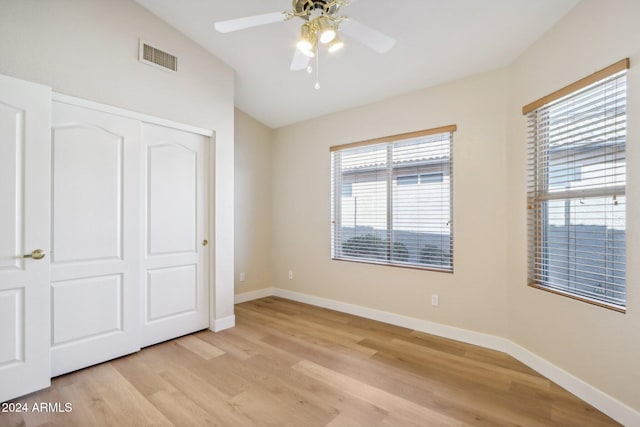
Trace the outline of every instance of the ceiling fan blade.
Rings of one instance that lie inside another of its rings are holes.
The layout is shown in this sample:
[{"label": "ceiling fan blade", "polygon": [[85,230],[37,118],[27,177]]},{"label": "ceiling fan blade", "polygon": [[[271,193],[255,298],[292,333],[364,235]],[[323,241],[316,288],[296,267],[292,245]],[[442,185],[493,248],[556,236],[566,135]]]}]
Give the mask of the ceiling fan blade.
[{"label": "ceiling fan blade", "polygon": [[245,29],[277,22],[284,21],[287,16],[281,12],[274,12],[265,14],[251,16],[223,21],[216,22],[214,26],[217,31],[221,33],[226,33]]},{"label": "ceiling fan blade", "polygon": [[395,46],[396,40],[385,34],[361,23],[351,18],[350,18],[341,24],[340,29],[342,33],[355,39],[371,49],[379,53],[385,53]]},{"label": "ceiling fan blade", "polygon": [[291,64],[290,69],[293,71],[299,71],[307,68],[309,64],[310,58],[302,53],[299,49],[295,49],[295,52]]}]

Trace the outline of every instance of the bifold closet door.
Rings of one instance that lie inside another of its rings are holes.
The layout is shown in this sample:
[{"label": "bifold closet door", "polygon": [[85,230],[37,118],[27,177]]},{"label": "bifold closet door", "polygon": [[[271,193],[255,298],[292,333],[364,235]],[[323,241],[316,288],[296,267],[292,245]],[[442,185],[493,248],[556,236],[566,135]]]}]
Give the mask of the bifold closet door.
[{"label": "bifold closet door", "polygon": [[141,255],[140,237],[142,204],[140,122],[135,120],[61,102],[54,102],[52,112],[52,177],[51,326],[52,377],[117,357],[139,350]]},{"label": "bifold closet door", "polygon": [[209,233],[208,227],[209,203],[209,139],[201,135],[152,124],[142,123],[142,140],[145,152],[145,206],[144,271],[142,347],[206,328],[209,324],[209,289],[208,285]]},{"label": "bifold closet door", "polygon": [[141,347],[207,328],[209,317],[208,261],[209,257],[208,201],[209,137],[154,124],[93,108],[57,100],[52,105],[52,166],[51,341],[52,375],[58,375],[138,351]]}]

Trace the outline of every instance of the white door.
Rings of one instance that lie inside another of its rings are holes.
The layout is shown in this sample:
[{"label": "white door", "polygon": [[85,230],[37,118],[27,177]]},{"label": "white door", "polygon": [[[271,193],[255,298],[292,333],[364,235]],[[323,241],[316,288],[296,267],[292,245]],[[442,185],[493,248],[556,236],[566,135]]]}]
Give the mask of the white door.
[{"label": "white door", "polygon": [[52,335],[51,340],[52,374],[54,376],[108,360],[139,350],[139,294],[141,271],[141,252],[140,237],[142,208],[140,123],[136,120],[56,101],[53,105],[52,118],[52,246],[51,261]]},{"label": "white door", "polygon": [[204,136],[144,122],[142,126],[142,139],[145,150],[145,252],[144,261],[145,275],[143,295],[143,316],[142,345],[146,346],[208,327],[209,299],[208,276],[209,240],[208,227],[208,190],[209,140]]},{"label": "white door", "polygon": [[[50,385],[49,328],[49,260],[50,224],[49,220],[50,182],[50,118],[51,92],[49,88],[0,75],[0,403],[46,387]],[[44,252],[35,252],[33,258],[23,258],[27,254],[39,249]]]}]

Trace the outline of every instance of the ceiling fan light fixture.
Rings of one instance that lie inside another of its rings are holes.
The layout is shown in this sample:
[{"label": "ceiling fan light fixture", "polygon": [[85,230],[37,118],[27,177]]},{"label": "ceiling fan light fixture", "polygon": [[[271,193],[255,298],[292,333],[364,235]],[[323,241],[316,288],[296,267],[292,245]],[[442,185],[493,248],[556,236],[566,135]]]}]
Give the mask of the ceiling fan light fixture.
[{"label": "ceiling fan light fixture", "polygon": [[299,51],[307,56],[311,56],[312,58],[314,49],[312,44],[307,40],[300,40],[297,44],[296,46]]},{"label": "ceiling fan light fixture", "polygon": [[317,32],[319,36],[319,41],[323,44],[329,43],[335,39],[337,35],[336,31],[330,20],[325,16],[321,16],[315,20],[315,24],[317,27]]},{"label": "ceiling fan light fixture", "polygon": [[314,52],[316,47],[317,42],[317,38],[314,31],[313,32],[309,24],[304,24],[301,29],[301,35],[299,40],[296,45],[297,49],[306,56],[311,57],[315,56]]},{"label": "ceiling fan light fixture", "polygon": [[[348,27],[341,25],[350,18],[339,14],[340,9],[349,4],[350,0],[292,0],[292,10],[263,14],[216,22],[214,24],[216,30],[223,33],[245,29],[282,21],[288,21],[298,17],[302,22],[300,32],[300,37],[296,42],[296,50],[289,68],[293,71],[306,69],[308,73],[316,72],[316,83],[315,88],[319,90],[319,68],[320,44],[327,45],[328,53],[334,53],[344,48],[344,43],[338,35],[339,31],[352,38],[356,39],[368,47],[379,53],[384,53],[391,49],[397,41],[390,37],[372,28],[352,20]],[[314,67],[310,66],[311,58],[316,62]]]},{"label": "ceiling fan light fixture", "polygon": [[314,37],[309,43],[305,42],[306,43],[298,43],[297,47],[300,52],[304,55],[310,58],[316,57],[315,56],[315,54],[317,46],[317,39]]},{"label": "ceiling fan light fixture", "polygon": [[340,50],[344,47],[344,43],[340,37],[336,36],[330,43],[328,49],[329,52],[332,53],[336,52]]},{"label": "ceiling fan light fixture", "polygon": [[300,50],[302,54],[310,58],[312,58],[316,56],[315,53],[315,47],[308,50]]}]

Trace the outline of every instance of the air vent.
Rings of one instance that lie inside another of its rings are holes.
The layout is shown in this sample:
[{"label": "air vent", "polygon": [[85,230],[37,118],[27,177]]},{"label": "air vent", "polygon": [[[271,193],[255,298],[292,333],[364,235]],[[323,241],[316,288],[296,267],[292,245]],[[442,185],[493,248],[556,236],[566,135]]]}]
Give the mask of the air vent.
[{"label": "air vent", "polygon": [[178,59],[176,56],[154,47],[141,40],[140,45],[139,59],[141,62],[175,72],[177,71],[177,63]]}]

